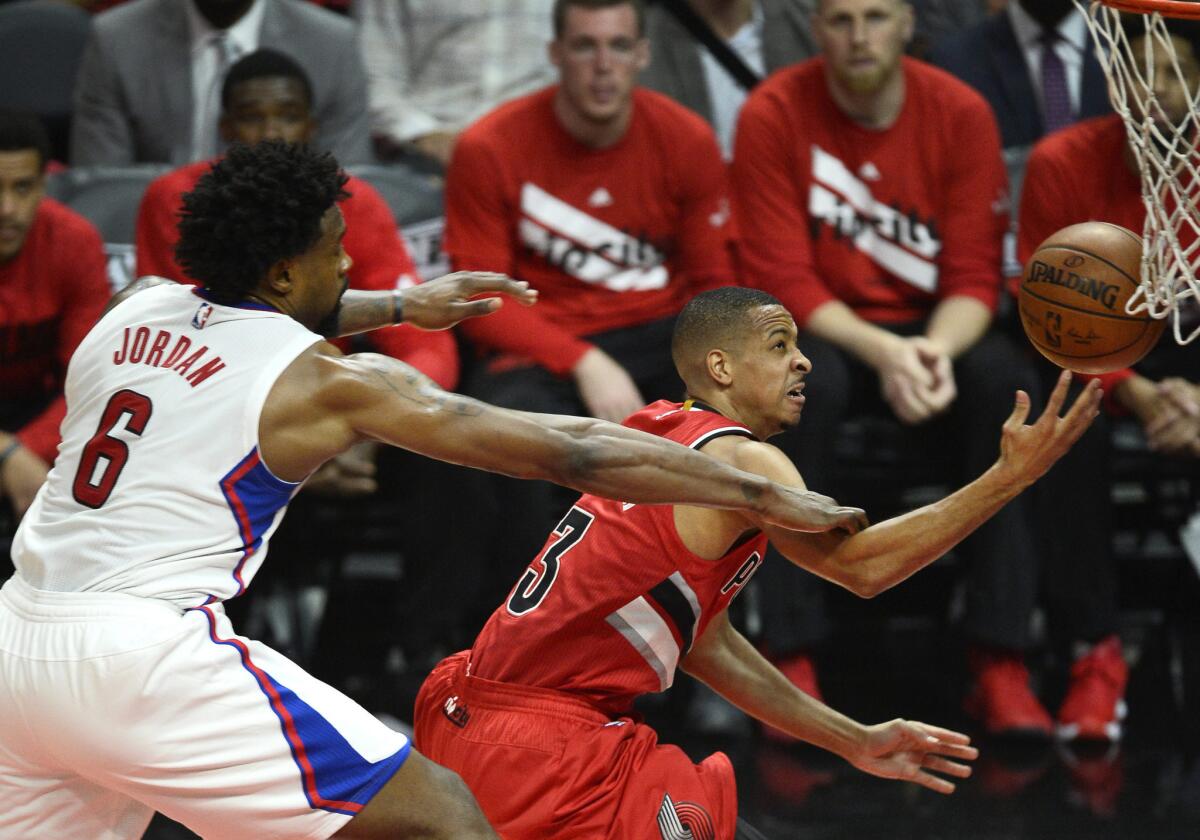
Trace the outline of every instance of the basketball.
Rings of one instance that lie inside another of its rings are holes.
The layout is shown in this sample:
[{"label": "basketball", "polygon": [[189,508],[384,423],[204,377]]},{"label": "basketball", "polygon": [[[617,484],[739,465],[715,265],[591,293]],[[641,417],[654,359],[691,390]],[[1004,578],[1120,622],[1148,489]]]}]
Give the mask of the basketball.
[{"label": "basketball", "polygon": [[1079,373],[1098,374],[1126,368],[1144,357],[1158,342],[1167,320],[1151,318],[1147,313],[1128,314],[1125,304],[1138,287],[1142,252],[1142,238],[1126,228],[1105,222],[1087,222],[1063,228],[1041,243],[1026,267],[1018,295],[1019,316],[1027,336],[1039,352],[1056,365]]}]

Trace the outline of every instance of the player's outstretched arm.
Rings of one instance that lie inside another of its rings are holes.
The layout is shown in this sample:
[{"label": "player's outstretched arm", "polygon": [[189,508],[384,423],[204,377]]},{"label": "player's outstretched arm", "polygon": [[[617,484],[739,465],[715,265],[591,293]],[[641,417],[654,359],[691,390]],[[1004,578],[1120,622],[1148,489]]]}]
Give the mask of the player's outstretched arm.
[{"label": "player's outstretched arm", "polygon": [[385,356],[362,354],[346,357],[323,343],[302,354],[275,383],[260,420],[260,447],[264,460],[276,475],[286,480],[301,480],[324,461],[361,439],[377,440],[446,461],[523,478],[547,479],[589,493],[640,503],[679,503],[754,512],[759,518],[801,531],[823,531],[835,527],[855,532],[866,523],[862,510],[840,507],[831,499],[749,474],[662,438],[596,419],[534,414],[498,408],[460,395],[445,392],[410,366]]},{"label": "player's outstretched arm", "polygon": [[339,308],[328,324],[322,325],[326,337],[348,336],[387,326],[404,323],[426,330],[447,329],[468,318],[486,315],[500,308],[502,301],[498,296],[472,299],[481,294],[505,294],[524,305],[536,304],[537,294],[525,281],[518,281],[499,273],[462,271],[449,274],[403,290],[383,291],[367,291],[349,290],[343,295]]},{"label": "player's outstretched arm", "polygon": [[799,690],[755,649],[730,623],[724,611],[711,622],[680,666],[754,718],[836,754],[862,770],[881,777],[915,782],[940,793],[952,793],[956,785],[935,773],[966,779],[972,769],[961,762],[978,756],[967,735],[903,719],[872,726],[862,725]]},{"label": "player's outstretched arm", "polygon": [[[1065,415],[1061,416],[1071,376],[1063,372],[1039,420],[1026,425],[1031,403],[1027,394],[1018,391],[1013,412],[1002,427],[1000,458],[983,475],[954,493],[930,505],[874,525],[853,536],[833,532],[817,536],[792,533],[769,525],[764,527],[774,546],[794,563],[868,598],[897,584],[946,553],[1043,474],[1079,439],[1099,412],[1101,389],[1094,379],[1079,395]],[[793,465],[777,450],[764,444],[748,443],[738,450],[740,457],[734,464],[784,483],[803,483]]]}]

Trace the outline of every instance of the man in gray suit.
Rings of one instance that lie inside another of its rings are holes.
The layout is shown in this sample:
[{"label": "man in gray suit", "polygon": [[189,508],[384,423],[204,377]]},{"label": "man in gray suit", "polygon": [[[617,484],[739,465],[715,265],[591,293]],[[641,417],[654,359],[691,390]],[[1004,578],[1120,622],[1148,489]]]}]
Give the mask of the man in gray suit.
[{"label": "man in gray suit", "polygon": [[220,151],[218,136],[219,92],[224,72],[237,58],[262,46],[285,51],[302,65],[314,84],[314,116],[320,128],[313,145],[333,152],[343,165],[370,160],[366,80],[353,23],[302,0],[135,0],[97,16],[81,65],[76,89],[70,153],[73,165],[161,162],[179,165],[212,156]]},{"label": "man in gray suit", "polygon": [[661,2],[648,9],[646,28],[652,60],[640,78],[640,84],[669,96],[702,116],[713,126],[727,158],[731,154],[733,128],[747,92],[712,56],[708,49],[689,33],[671,8],[688,6],[742,61],[759,79],[780,68],[811,57],[817,51],[810,32],[810,20],[816,0],[679,0],[673,3]]}]

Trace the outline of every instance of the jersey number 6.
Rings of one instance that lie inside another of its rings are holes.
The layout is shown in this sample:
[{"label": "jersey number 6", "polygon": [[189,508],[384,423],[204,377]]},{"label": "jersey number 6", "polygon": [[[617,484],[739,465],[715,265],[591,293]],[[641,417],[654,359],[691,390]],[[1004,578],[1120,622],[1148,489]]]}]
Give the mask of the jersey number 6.
[{"label": "jersey number 6", "polygon": [[534,567],[529,568],[519,581],[507,603],[507,609],[513,616],[520,616],[538,607],[549,592],[559,571],[559,562],[562,556],[580,541],[594,519],[594,515],[574,506],[555,527],[554,532],[559,538],[547,547],[537,561],[542,564],[543,570],[540,574]]},{"label": "jersey number 6", "polygon": [[[73,485],[73,496],[80,505],[95,509],[104,505],[113,491],[115,485],[128,460],[129,451],[126,443],[110,434],[124,417],[124,430],[140,437],[152,415],[152,401],[144,395],[130,390],[120,390],[110,398],[103,412],[96,432],[83,449]],[[101,459],[106,461],[99,476],[94,475]]]}]

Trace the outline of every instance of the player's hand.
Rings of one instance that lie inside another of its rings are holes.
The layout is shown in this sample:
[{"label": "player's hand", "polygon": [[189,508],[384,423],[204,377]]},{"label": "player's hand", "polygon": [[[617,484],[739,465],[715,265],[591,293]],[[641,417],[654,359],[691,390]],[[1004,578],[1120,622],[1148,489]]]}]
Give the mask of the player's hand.
[{"label": "player's hand", "polygon": [[1030,397],[1023,391],[1017,391],[1014,410],[1002,427],[1001,455],[997,465],[1009,473],[1018,484],[1026,486],[1042,475],[1077,441],[1099,413],[1102,391],[1098,380],[1094,379],[1088,382],[1065,415],[1059,416],[1065,401],[1071,380],[1070,372],[1063,370],[1041,416],[1032,425],[1024,425],[1030,410]]},{"label": "player's hand", "polygon": [[1155,451],[1170,454],[1200,454],[1200,387],[1180,378],[1168,378],[1156,384],[1149,414],[1143,417],[1144,429],[1150,448]]},{"label": "player's hand", "polygon": [[503,274],[491,272],[460,271],[405,289],[402,293],[403,322],[427,330],[447,329],[468,318],[486,315],[500,308],[502,301],[494,296],[475,299],[479,294],[498,293],[507,295],[524,305],[531,305],[537,302],[537,292],[529,287],[528,282],[515,280]]},{"label": "player's hand", "polygon": [[458,137],[458,133],[450,131],[435,131],[413,139],[411,143],[414,148],[421,153],[435,160],[444,166],[448,165],[452,155],[453,149]]},{"label": "player's hand", "polygon": [[883,778],[914,782],[941,794],[954,793],[955,783],[934,774],[939,773],[959,778],[968,778],[973,768],[961,762],[976,759],[979,750],[970,746],[970,738],[964,734],[918,722],[898,719],[885,723],[866,727],[866,735],[858,753],[846,756],[849,762],[863,771]]},{"label": "player's hand", "polygon": [[922,357],[921,342],[910,338],[896,337],[888,352],[883,354],[877,372],[880,378],[881,395],[899,419],[905,424],[914,425],[920,424],[936,414],[938,410],[937,403],[929,397],[937,384],[934,373]]},{"label": "player's hand", "polygon": [[21,518],[28,509],[41,486],[45,482],[50,466],[28,448],[22,446],[17,448],[0,466],[0,495],[7,498],[17,519]]},{"label": "player's hand", "polygon": [[579,394],[589,415],[597,418],[619,423],[631,414],[643,407],[644,401],[635,383],[622,366],[597,347],[592,347],[578,361],[572,371]]},{"label": "player's hand", "polygon": [[775,525],[799,532],[818,533],[841,529],[851,536],[869,525],[868,517],[863,509],[842,506],[833,498],[811,491],[779,484],[772,484],[773,497],[769,500],[762,518]]}]

